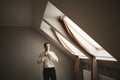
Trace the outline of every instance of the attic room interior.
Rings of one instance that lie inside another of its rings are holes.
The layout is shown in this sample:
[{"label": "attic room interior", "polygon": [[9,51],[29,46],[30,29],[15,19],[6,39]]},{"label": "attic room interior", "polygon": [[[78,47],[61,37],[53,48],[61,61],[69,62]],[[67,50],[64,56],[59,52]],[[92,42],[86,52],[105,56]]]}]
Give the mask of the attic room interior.
[{"label": "attic room interior", "polygon": [[90,2],[92,1],[72,0],[17,0],[1,0],[0,3],[0,48],[0,52],[1,56],[0,57],[1,61],[0,71],[1,75],[0,80],[43,80],[42,66],[37,64],[37,60],[40,53],[44,51],[43,43],[47,42],[51,43],[51,50],[55,52],[58,57],[59,62],[55,64],[57,80],[120,80],[120,58],[119,39],[120,13],[119,8],[120,6],[118,2],[113,0],[105,1],[96,1]]}]

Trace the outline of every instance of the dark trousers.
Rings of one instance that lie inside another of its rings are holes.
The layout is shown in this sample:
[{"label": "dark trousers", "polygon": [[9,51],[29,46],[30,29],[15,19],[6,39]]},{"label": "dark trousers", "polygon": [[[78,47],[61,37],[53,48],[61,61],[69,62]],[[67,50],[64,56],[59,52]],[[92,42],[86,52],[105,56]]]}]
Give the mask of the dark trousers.
[{"label": "dark trousers", "polygon": [[44,80],[56,80],[56,72],[55,68],[44,68],[43,70],[43,74]]}]

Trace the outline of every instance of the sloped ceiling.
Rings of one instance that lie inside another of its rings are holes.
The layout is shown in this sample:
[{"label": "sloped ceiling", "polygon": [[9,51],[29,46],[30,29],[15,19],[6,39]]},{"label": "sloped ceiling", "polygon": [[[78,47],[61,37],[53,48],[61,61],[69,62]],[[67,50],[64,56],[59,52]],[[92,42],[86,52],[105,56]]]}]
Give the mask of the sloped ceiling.
[{"label": "sloped ceiling", "polygon": [[[119,28],[120,24],[120,15],[119,6],[120,8],[119,2],[114,0],[104,1],[95,1],[71,0],[50,0],[51,4],[52,3],[63,12],[85,31],[86,32],[102,46],[118,60],[118,62],[114,63],[117,67],[120,67],[119,65],[120,57],[119,36],[120,32]],[[7,0],[1,0],[0,3],[0,25],[3,26],[23,26],[21,27],[26,26],[24,27],[32,26],[38,31],[39,31],[40,23],[41,23],[44,12],[47,2],[47,0]]]}]

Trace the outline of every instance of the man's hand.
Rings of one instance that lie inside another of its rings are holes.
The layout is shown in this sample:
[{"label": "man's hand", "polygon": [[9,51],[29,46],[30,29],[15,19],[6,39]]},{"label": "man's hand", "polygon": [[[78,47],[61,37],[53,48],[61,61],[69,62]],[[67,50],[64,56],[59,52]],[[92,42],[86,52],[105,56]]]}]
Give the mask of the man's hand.
[{"label": "man's hand", "polygon": [[49,55],[47,54],[49,53],[45,52],[45,56]]},{"label": "man's hand", "polygon": [[49,52],[45,52],[45,56],[49,56]]}]

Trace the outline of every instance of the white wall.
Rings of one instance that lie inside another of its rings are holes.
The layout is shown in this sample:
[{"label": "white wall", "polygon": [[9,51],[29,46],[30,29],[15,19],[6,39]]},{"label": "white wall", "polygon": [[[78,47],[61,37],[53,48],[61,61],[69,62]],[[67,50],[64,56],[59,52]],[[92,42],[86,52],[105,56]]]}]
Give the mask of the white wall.
[{"label": "white wall", "polygon": [[[41,66],[37,64],[37,60],[39,53],[43,51],[44,50],[43,45],[44,42],[49,42],[42,35],[31,28],[19,27],[1,27],[0,30],[0,65],[0,73],[2,77],[0,77],[0,80],[43,80],[42,77],[42,68]],[[53,45],[52,44],[52,49],[50,50],[54,50],[59,59],[59,61],[56,65],[57,75],[58,80],[74,80],[73,67],[73,60],[71,59],[66,55],[58,49]]]}]

